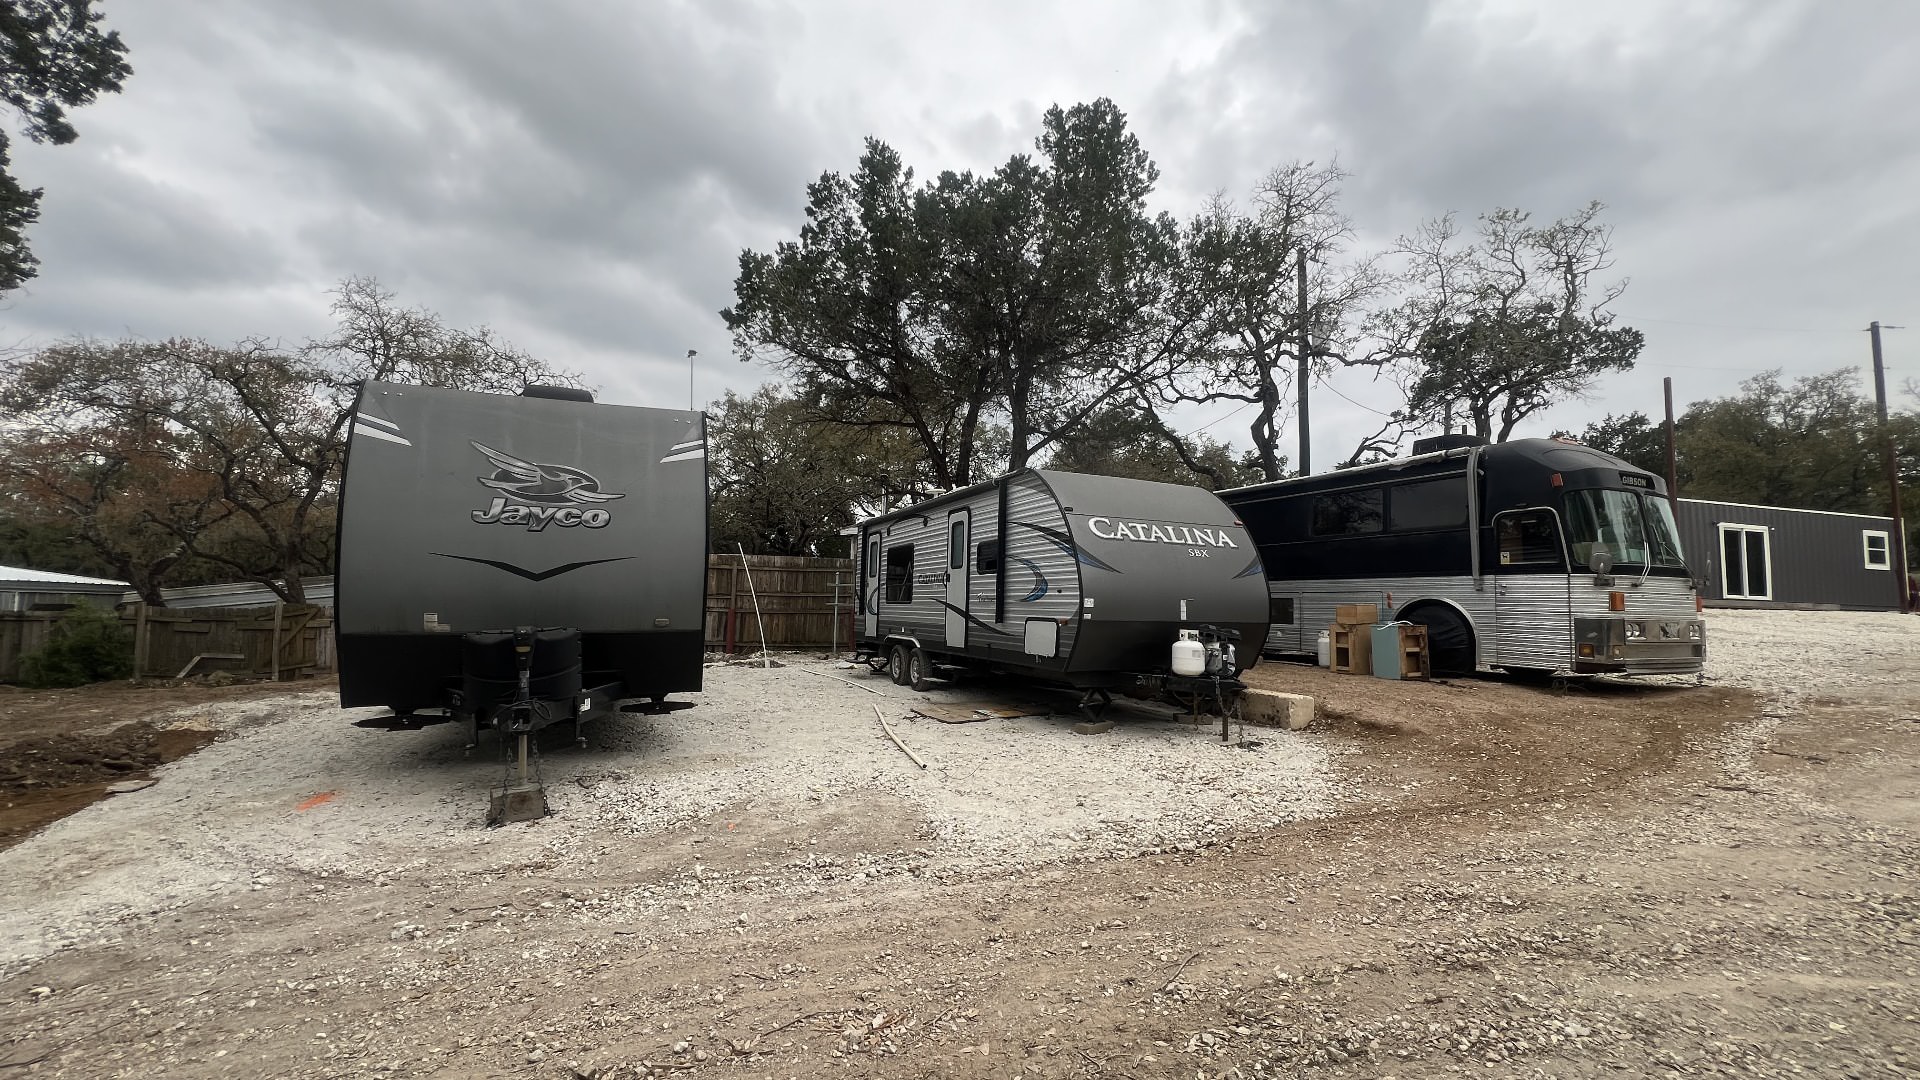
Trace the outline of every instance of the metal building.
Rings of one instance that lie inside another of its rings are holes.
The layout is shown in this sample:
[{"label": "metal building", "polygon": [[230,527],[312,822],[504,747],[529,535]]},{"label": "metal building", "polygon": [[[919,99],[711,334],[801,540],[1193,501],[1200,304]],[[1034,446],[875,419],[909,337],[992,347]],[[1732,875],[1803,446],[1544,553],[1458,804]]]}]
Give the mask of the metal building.
[{"label": "metal building", "polygon": [[1679,499],[1675,511],[1691,570],[1702,583],[1701,596],[1705,604],[1722,607],[1763,607],[1859,610],[1900,610],[1904,580],[1894,564],[1894,521],[1887,517],[1688,499]]},{"label": "metal building", "polygon": [[128,585],[122,581],[4,566],[0,566],[0,611],[9,612],[60,610],[85,602],[111,609]]}]

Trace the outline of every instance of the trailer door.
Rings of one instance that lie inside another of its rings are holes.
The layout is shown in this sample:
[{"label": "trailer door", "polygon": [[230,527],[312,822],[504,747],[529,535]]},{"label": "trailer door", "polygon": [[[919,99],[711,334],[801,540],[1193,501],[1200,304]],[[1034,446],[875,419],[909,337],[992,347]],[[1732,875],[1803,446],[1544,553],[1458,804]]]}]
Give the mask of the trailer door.
[{"label": "trailer door", "polygon": [[864,580],[862,586],[862,604],[864,615],[864,633],[867,638],[874,639],[878,637],[879,622],[880,578],[879,538],[869,532],[866,539],[865,556],[863,560]]},{"label": "trailer door", "polygon": [[960,649],[966,647],[969,574],[970,569],[968,556],[970,529],[970,509],[962,508],[950,512],[948,522],[948,565],[946,575],[945,616],[945,644],[950,648]]}]

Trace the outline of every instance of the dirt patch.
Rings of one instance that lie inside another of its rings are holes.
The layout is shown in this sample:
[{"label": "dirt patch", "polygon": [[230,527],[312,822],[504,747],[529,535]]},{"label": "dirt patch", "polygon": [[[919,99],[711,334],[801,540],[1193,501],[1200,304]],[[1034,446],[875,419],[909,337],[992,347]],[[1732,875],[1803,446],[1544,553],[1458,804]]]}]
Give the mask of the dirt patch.
[{"label": "dirt patch", "polygon": [[1403,682],[1332,673],[1314,666],[1268,661],[1246,673],[1246,682],[1256,687],[1315,696],[1318,717],[1314,726],[1357,748],[1366,748],[1356,767],[1368,775],[1368,798],[1389,803],[1412,797],[1422,802],[1546,796],[1570,797],[1615,790],[1633,780],[1671,770],[1687,752],[1719,739],[1729,727],[1753,721],[1761,709],[1759,696],[1743,689],[1597,680],[1560,690],[1524,682],[1488,678]]},{"label": "dirt patch", "polygon": [[141,720],[98,734],[63,734],[32,736],[14,741],[0,756],[0,850],[13,845],[45,825],[107,796],[109,785],[126,780],[148,778],[154,768],[183,757],[214,741],[216,731],[194,728],[161,729]]},{"label": "dirt patch", "polygon": [[0,760],[4,760],[7,747],[18,740],[44,735],[96,732],[137,720],[152,719],[198,705],[235,702],[336,686],[332,678],[275,683],[266,681],[214,686],[199,680],[149,680],[136,683],[116,681],[69,689],[35,690],[0,683]]}]

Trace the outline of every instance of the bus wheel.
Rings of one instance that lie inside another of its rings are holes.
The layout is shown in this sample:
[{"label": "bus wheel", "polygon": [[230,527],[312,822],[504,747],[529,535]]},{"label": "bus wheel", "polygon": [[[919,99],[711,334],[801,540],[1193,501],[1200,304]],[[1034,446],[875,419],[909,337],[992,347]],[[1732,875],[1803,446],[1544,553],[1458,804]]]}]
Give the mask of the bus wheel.
[{"label": "bus wheel", "polygon": [[1432,675],[1438,676],[1462,676],[1472,674],[1477,668],[1475,645],[1472,632],[1465,620],[1455,611],[1443,605],[1427,604],[1412,609],[1401,615],[1402,619],[1427,626]]},{"label": "bus wheel", "polygon": [[896,685],[908,685],[910,676],[909,669],[909,646],[903,643],[895,643],[889,653],[888,672]]}]

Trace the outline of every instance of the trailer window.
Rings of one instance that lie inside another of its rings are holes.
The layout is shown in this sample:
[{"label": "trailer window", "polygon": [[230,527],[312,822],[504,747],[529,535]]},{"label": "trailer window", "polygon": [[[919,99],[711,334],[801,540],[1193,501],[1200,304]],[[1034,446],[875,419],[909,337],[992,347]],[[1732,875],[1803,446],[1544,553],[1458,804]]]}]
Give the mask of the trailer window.
[{"label": "trailer window", "polygon": [[1528,510],[1501,514],[1495,520],[1498,561],[1501,566],[1556,565],[1561,563],[1562,544],[1556,518],[1549,510]]},{"label": "trailer window", "polygon": [[997,573],[1000,563],[1000,545],[997,539],[983,541],[978,544],[976,550],[976,572],[982,574]]},{"label": "trailer window", "polygon": [[1436,530],[1463,527],[1467,520],[1467,494],[1464,477],[1454,477],[1397,485],[1389,490],[1388,512],[1389,518],[1388,527],[1394,531]]},{"label": "trailer window", "polygon": [[950,525],[949,546],[949,569],[958,570],[965,566],[966,525],[964,520],[957,519]]},{"label": "trailer window", "polygon": [[912,576],[914,547],[910,544],[889,548],[886,554],[885,600],[889,603],[911,603],[913,583]]},{"label": "trailer window", "polygon": [[1270,597],[1269,623],[1276,625],[1290,626],[1295,624],[1294,607],[1294,597]]},{"label": "trailer window", "polygon": [[1378,488],[1315,495],[1312,505],[1312,533],[1316,536],[1330,536],[1377,533],[1381,531],[1383,518],[1383,490]]},{"label": "trailer window", "polygon": [[872,539],[868,545],[866,561],[866,577],[871,578],[877,578],[879,570],[879,545],[877,539]]}]

